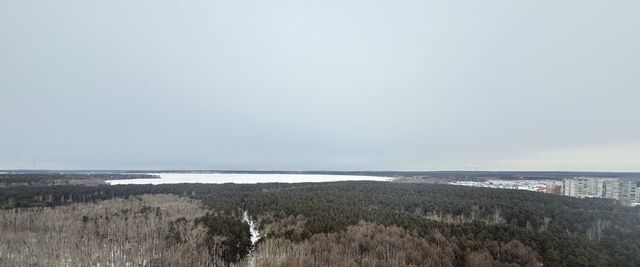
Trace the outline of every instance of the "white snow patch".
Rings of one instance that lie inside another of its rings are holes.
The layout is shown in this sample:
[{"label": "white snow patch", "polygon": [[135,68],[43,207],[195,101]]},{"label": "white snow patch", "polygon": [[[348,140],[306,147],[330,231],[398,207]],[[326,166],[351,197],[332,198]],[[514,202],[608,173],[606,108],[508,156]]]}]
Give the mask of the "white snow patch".
[{"label": "white snow patch", "polygon": [[249,224],[250,228],[251,237],[250,238],[252,245],[255,245],[261,237],[261,236],[256,226],[255,221],[252,220],[249,216],[247,211],[244,211],[243,216],[245,222]]},{"label": "white snow patch", "polygon": [[390,181],[394,178],[389,177],[348,175],[316,174],[274,174],[234,173],[148,173],[152,175],[159,175],[161,178],[151,179],[137,179],[107,180],[106,182],[113,185],[124,184],[165,184],[188,183],[200,183],[219,184],[228,183],[245,184],[268,183],[292,183],[315,182],[355,181]]}]

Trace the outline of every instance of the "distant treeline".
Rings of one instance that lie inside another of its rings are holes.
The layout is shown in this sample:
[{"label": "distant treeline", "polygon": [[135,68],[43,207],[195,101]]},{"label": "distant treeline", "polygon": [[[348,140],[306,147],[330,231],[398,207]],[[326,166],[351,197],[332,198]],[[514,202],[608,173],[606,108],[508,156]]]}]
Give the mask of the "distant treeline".
[{"label": "distant treeline", "polygon": [[94,183],[108,180],[129,179],[152,178],[160,178],[156,175],[142,174],[102,173],[93,174],[77,173],[63,173],[43,172],[27,173],[29,172],[21,173],[8,173],[0,174],[0,187],[5,186],[34,185],[49,185],[72,184],[86,184],[93,181]]}]

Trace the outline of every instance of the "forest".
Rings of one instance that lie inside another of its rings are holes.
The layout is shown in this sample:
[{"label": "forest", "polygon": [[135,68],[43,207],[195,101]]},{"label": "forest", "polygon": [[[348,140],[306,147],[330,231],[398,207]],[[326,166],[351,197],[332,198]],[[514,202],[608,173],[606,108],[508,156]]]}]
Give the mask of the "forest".
[{"label": "forest", "polygon": [[[640,208],[622,206],[607,199],[581,199],[524,191],[466,187],[437,184],[351,181],[347,182],[284,184],[188,184],[160,185],[37,185],[0,188],[0,226],[2,233],[15,233],[16,238],[0,240],[0,265],[12,266],[24,245],[19,240],[24,238],[10,221],[22,221],[19,226],[37,229],[62,221],[72,221],[79,225],[120,226],[107,231],[88,231],[79,237],[70,234],[63,224],[51,231],[69,239],[96,244],[109,240],[123,246],[123,239],[130,243],[119,255],[149,242],[154,249],[139,253],[141,258],[126,258],[136,265],[143,266],[161,262],[165,265],[219,266],[252,264],[258,266],[615,266],[640,266]],[[88,259],[63,253],[65,247],[29,246],[36,258],[29,260],[44,266],[55,266],[49,258],[68,258],[74,262],[109,264],[109,258]],[[249,226],[241,220],[245,210],[257,221],[262,238],[255,246],[249,242]],[[166,208],[167,203],[179,202],[174,199],[167,201],[147,200],[155,195],[166,199],[177,198],[193,205],[187,213]],[[177,254],[158,253],[173,247],[188,247],[192,263],[181,262],[173,257],[185,258]],[[117,229],[130,229],[128,233],[147,227],[154,233],[163,233],[151,239],[147,234],[132,234],[123,238]],[[125,227],[143,223],[145,216],[155,219],[151,226]],[[138,201],[135,207],[122,208],[118,201]]]}]

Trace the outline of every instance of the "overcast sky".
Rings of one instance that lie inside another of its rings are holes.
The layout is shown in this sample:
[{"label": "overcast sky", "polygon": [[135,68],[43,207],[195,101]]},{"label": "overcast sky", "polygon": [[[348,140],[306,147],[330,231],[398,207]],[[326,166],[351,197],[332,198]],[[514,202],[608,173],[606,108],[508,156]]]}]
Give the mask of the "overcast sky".
[{"label": "overcast sky", "polygon": [[235,1],[22,1],[0,0],[0,169],[32,168],[35,157],[37,168],[60,169],[254,169],[311,170],[559,170],[640,171],[640,1],[570,1],[351,1],[347,0]]}]

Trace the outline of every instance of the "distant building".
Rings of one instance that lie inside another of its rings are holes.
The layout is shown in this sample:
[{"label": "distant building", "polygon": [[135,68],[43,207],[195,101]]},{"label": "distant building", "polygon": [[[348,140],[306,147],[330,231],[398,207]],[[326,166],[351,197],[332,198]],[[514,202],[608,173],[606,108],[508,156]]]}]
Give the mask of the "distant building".
[{"label": "distant building", "polygon": [[560,185],[548,185],[545,192],[551,194],[557,195],[561,195],[562,193],[562,186]]},{"label": "distant building", "polygon": [[582,177],[577,177],[573,179],[568,179],[563,181],[563,195],[575,197],[602,197],[604,192],[604,182],[606,178]]},{"label": "distant building", "polygon": [[583,177],[576,177],[576,178],[564,180],[562,187],[562,194],[567,196],[578,197],[592,197],[612,199],[620,201],[623,205],[632,205],[639,202],[640,197],[637,191],[638,186],[636,181],[632,181],[615,178]]},{"label": "distant building", "polygon": [[635,203],[640,203],[640,192],[639,192],[640,190],[638,190],[640,182],[636,182],[636,198]]},{"label": "distant building", "polygon": [[563,181],[563,193],[561,194],[568,196],[576,196],[577,186],[578,181],[575,179],[568,179]]},{"label": "distant building", "polygon": [[627,205],[631,205],[636,202],[637,188],[637,182],[633,181],[621,181],[619,184],[619,189],[618,198],[621,202],[623,204]]},{"label": "distant building", "polygon": [[610,199],[619,199],[620,197],[620,184],[621,182],[617,179],[613,180],[610,180],[604,181],[604,192],[602,197]]}]

